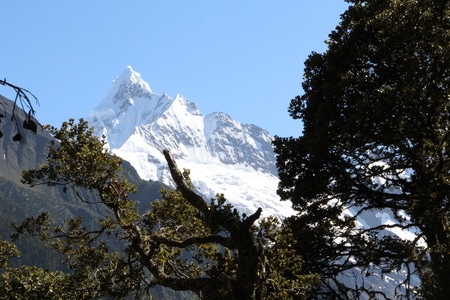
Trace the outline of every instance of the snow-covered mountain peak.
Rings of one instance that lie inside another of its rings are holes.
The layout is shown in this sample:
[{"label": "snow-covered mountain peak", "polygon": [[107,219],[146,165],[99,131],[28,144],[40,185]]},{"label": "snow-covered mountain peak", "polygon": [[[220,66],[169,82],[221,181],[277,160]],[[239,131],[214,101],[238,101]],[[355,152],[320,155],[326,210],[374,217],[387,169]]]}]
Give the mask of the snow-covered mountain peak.
[{"label": "snow-covered mountain peak", "polygon": [[107,99],[112,99],[114,103],[119,103],[124,109],[128,106],[133,104],[133,98],[139,97],[140,98],[145,98],[153,93],[149,85],[141,78],[140,74],[136,72],[129,65],[123,72],[123,73],[114,80],[111,88],[108,94]]},{"label": "snow-covered mountain peak", "polygon": [[280,202],[276,192],[278,180],[275,164],[275,156],[271,145],[272,137],[267,131],[255,125],[240,123],[227,114],[218,112],[204,116],[195,103],[178,93],[174,99],[164,93],[160,95],[151,91],[149,85],[141,78],[140,74],[127,67],[125,71],[114,81],[106,97],[89,115],[87,119],[94,128],[97,135],[105,135],[111,151],[131,163],[136,169],[141,178],[159,181],[172,185],[170,175],[162,151],[168,148],[176,159],[180,168],[190,169],[192,182],[206,198],[214,197],[216,193],[223,193],[235,207],[246,213],[253,213],[258,207],[262,207],[265,215],[275,215],[281,217],[292,214],[290,203]]},{"label": "snow-covered mountain peak", "polygon": [[139,73],[134,71],[130,65],[122,73],[122,74],[112,81],[112,84],[107,94],[107,95],[99,105],[99,107],[109,107],[118,112],[126,111],[129,107],[134,105],[136,100],[150,99],[153,93],[148,83],[144,81]]},{"label": "snow-covered mountain peak", "polygon": [[148,83],[143,80],[140,74],[128,66],[121,75],[116,78],[112,83],[107,95],[93,111],[92,110],[87,119],[96,130],[97,134],[107,136],[110,149],[120,147],[135,130],[135,127],[152,122],[159,117],[160,112],[168,107],[172,104],[173,100],[165,94],[161,96],[152,92]]},{"label": "snow-covered mountain peak", "polygon": [[132,66],[127,66],[120,76],[119,74],[119,76],[112,82],[115,84],[120,85],[124,83],[126,84],[130,84],[135,86],[139,86],[140,88],[149,92],[152,93],[152,91],[148,83],[144,81],[141,77],[141,74],[133,70]]}]

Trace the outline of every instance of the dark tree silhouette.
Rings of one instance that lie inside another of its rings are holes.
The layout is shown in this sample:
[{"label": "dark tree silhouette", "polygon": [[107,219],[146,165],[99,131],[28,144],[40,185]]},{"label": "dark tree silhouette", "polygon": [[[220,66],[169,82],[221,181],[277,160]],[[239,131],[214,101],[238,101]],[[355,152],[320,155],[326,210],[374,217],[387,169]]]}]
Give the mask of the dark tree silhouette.
[{"label": "dark tree silhouette", "polygon": [[[302,120],[304,124],[303,135],[297,138],[276,138],[275,144],[280,181],[278,193],[284,199],[291,200],[299,213],[291,221],[298,240],[298,249],[305,260],[305,268],[323,273],[324,285],[338,274],[355,266],[362,268],[375,264],[386,272],[413,263],[422,281],[421,295],[427,299],[446,299],[450,293],[450,154],[450,2],[441,0],[405,1],[377,0],[371,1],[349,0],[350,7],[342,16],[341,24],[330,35],[327,51],[323,54],[312,53],[306,61],[303,84],[304,94],[292,100],[289,111],[293,118]],[[377,211],[390,214],[398,223],[362,229],[355,225],[356,218],[368,212],[374,215]],[[380,230],[406,229],[415,235],[415,240],[400,240],[395,235],[380,237]],[[349,208],[354,214],[343,214]]]}]

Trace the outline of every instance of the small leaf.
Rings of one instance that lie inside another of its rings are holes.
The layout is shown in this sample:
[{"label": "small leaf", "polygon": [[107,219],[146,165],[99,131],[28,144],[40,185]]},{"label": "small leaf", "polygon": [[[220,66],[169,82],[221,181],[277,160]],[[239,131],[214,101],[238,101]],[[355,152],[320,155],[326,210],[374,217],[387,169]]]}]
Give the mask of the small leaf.
[{"label": "small leaf", "polygon": [[37,127],[36,123],[32,120],[31,119],[27,119],[25,120],[24,120],[23,124],[23,128],[26,129],[30,130],[31,131],[36,134],[37,132]]},{"label": "small leaf", "polygon": [[19,141],[23,138],[22,137],[20,133],[17,133],[15,136],[14,134],[13,141]]}]

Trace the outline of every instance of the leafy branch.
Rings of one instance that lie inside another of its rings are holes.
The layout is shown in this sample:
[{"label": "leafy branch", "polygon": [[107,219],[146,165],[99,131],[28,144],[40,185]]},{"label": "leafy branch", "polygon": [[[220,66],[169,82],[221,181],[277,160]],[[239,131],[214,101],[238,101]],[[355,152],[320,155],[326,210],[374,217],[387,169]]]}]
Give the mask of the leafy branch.
[{"label": "leafy branch", "polygon": [[[17,106],[20,105],[23,111],[26,111],[26,115],[22,125],[23,128],[31,131],[36,134],[37,132],[37,126],[36,122],[31,119],[35,116],[35,111],[31,99],[34,99],[37,105],[39,105],[38,99],[33,93],[26,89],[7,82],[5,78],[4,80],[0,80],[0,84],[11,88],[15,91],[16,95],[15,96],[13,108],[11,113],[11,117],[10,121],[15,122],[16,129],[20,128],[19,125],[20,122],[16,111]],[[23,136],[19,131],[13,136],[13,141],[23,141]],[[0,103],[3,107],[5,114],[0,114],[0,120],[5,117],[6,109],[3,103]],[[3,133],[0,129],[0,138],[3,137]]]}]

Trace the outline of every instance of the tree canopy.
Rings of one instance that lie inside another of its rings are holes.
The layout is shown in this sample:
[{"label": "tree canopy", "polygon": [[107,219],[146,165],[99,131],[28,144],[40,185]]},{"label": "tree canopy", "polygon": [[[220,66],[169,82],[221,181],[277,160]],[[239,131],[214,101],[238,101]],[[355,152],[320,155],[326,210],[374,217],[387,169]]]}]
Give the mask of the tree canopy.
[{"label": "tree canopy", "polygon": [[[305,258],[305,268],[322,272],[324,285],[334,282],[335,288],[340,286],[336,275],[355,266],[363,268],[374,264],[387,271],[413,264],[421,279],[420,294],[427,299],[445,299],[450,292],[450,229],[449,225],[450,169],[449,151],[450,135],[450,2],[439,0],[418,1],[414,0],[397,1],[385,0],[365,1],[349,0],[350,6],[342,16],[340,24],[329,36],[327,52],[313,53],[306,59],[303,85],[304,93],[291,101],[289,112],[294,119],[302,119],[304,127],[302,135],[297,138],[276,138],[274,142],[280,178],[279,193],[282,199],[291,200],[299,214],[290,220],[298,242],[298,250]],[[398,223],[363,229],[357,225],[357,217],[367,212],[389,211]],[[386,229],[408,230],[416,236],[411,240],[400,240],[396,235],[386,235]],[[412,298],[415,294],[406,290],[405,295]]]},{"label": "tree canopy", "polygon": [[[227,202],[222,194],[208,202],[195,193],[186,170],[181,173],[169,151],[163,151],[177,189],[161,191],[162,199],[150,204],[149,210],[142,214],[136,208],[136,203],[131,199],[136,187],[121,177],[121,160],[105,150],[105,141],[94,136],[86,121],[82,120],[78,123],[71,119],[59,128],[47,127],[55,139],[50,145],[46,163],[39,168],[23,172],[23,182],[32,185],[43,184],[70,189],[79,196],[80,201],[86,201],[81,190],[90,190],[96,193],[98,201],[89,200],[92,205],[104,205],[110,212],[91,226],[92,220],[83,220],[79,217],[58,223],[47,213],[30,217],[16,227],[15,239],[30,235],[37,235],[51,247],[61,253],[70,273],[50,272],[37,268],[14,268],[8,265],[9,258],[18,255],[17,250],[8,241],[0,245],[0,262],[5,274],[0,282],[0,291],[14,299],[27,296],[34,286],[40,286],[33,294],[43,299],[54,299],[63,296],[67,299],[110,297],[119,298],[132,294],[138,295],[157,285],[180,291],[191,291],[203,299],[302,299],[310,285],[316,281],[316,276],[301,274],[302,259],[293,248],[294,242],[291,229],[275,218],[260,219],[261,208],[251,215],[242,215]],[[33,278],[34,285],[25,285],[24,277]]]}]

